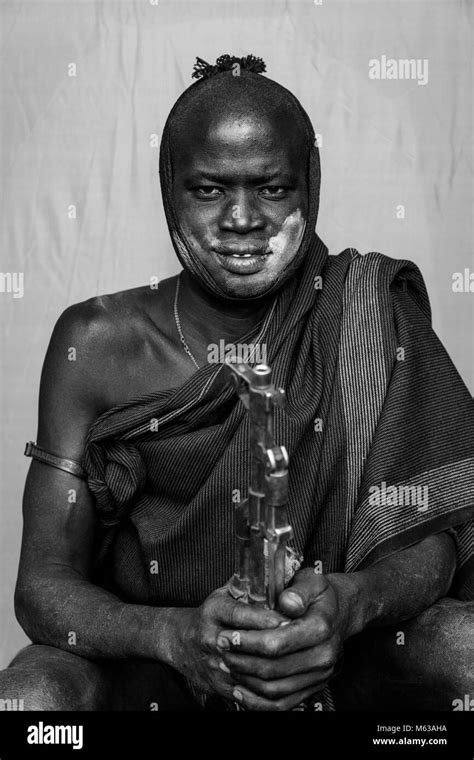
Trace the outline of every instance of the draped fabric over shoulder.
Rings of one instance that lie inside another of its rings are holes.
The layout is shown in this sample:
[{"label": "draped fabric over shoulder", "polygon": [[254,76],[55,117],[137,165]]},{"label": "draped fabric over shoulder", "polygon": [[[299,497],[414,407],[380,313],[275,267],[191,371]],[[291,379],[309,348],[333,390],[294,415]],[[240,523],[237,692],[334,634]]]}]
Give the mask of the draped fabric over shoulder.
[{"label": "draped fabric over shoulder", "polygon": [[[375,252],[360,256],[353,248],[331,257],[321,240],[313,234],[302,267],[278,292],[258,340],[265,345],[276,383],[287,390],[288,406],[276,411],[275,440],[287,447],[290,456],[289,517],[306,567],[320,561],[322,572],[354,572],[442,530],[454,528],[458,547],[458,567],[452,593],[463,599],[474,599],[474,468],[472,399],[431,327],[429,302],[419,269],[409,261],[391,259]],[[168,606],[195,606],[230,578],[233,568],[233,493],[246,497],[249,471],[248,418],[221,365],[208,364],[179,387],[141,397],[107,411],[90,428],[82,462],[103,528],[97,549],[96,579],[129,602]]]}]

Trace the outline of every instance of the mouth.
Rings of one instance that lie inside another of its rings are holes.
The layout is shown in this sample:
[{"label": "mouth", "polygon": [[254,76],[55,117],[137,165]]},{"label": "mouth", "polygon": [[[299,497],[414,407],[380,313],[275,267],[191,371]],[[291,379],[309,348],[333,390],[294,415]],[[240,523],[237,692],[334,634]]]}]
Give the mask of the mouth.
[{"label": "mouth", "polygon": [[229,255],[233,257],[234,258],[249,258],[256,255],[266,255],[263,253],[254,254],[248,253],[222,253],[219,255]]},{"label": "mouth", "polygon": [[216,244],[211,247],[216,255],[219,262],[225,270],[233,274],[246,275],[254,274],[260,271],[265,267],[268,257],[272,252],[268,248],[267,243],[247,243],[237,242],[233,243],[229,241],[224,244]]},{"label": "mouth", "polygon": [[248,246],[244,248],[240,247],[232,247],[213,249],[219,262],[224,269],[230,273],[241,275],[249,275],[257,273],[264,269],[269,256],[271,252],[265,250],[261,245],[257,248]]},{"label": "mouth", "polygon": [[248,244],[244,245],[240,244],[233,244],[229,243],[224,245],[216,245],[211,247],[219,256],[231,256],[237,258],[249,258],[253,256],[263,256],[271,253],[267,245],[257,244]]}]

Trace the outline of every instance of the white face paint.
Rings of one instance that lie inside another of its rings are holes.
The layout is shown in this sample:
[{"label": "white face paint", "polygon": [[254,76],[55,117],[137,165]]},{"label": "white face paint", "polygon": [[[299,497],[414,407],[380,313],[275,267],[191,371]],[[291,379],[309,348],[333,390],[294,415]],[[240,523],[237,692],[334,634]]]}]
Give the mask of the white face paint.
[{"label": "white face paint", "polygon": [[218,286],[226,292],[239,297],[252,297],[268,290],[286,269],[291,269],[291,263],[299,250],[307,224],[300,208],[298,208],[285,218],[281,225],[272,224],[273,230],[277,230],[275,235],[268,237],[265,241],[260,239],[262,246],[260,253],[240,258],[219,255],[218,250],[225,242],[208,229],[199,238],[186,222],[181,227],[182,240],[171,232],[184,267],[200,278],[201,276],[196,265],[198,261]]},{"label": "white face paint", "polygon": [[286,217],[280,230],[277,234],[269,239],[268,244],[268,250],[281,256],[284,252],[297,252],[304,234],[306,223],[302,216],[301,210],[299,208],[287,217]]}]

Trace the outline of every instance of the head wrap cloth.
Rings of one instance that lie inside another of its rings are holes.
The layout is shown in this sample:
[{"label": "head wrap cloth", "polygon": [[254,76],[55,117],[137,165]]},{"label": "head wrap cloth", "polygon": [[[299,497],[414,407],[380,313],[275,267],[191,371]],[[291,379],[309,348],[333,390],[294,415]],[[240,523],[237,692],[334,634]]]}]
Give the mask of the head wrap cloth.
[{"label": "head wrap cloth", "polygon": [[[218,96],[222,93],[222,85],[227,79],[229,88],[228,93],[229,103],[232,97],[232,85],[236,79],[231,70],[212,73],[211,78],[204,78],[194,83],[183,92],[174,105],[166,121],[163,132],[160,150],[159,171],[164,208],[168,226],[175,251],[183,267],[194,275],[203,287],[214,295],[230,300],[210,275],[206,268],[190,249],[179,223],[173,203],[172,135],[177,116],[201,92],[204,100]],[[252,77],[252,85],[258,85],[267,96],[276,99],[283,99],[298,115],[307,137],[308,149],[307,187],[308,193],[308,215],[303,236],[297,254],[263,295],[268,295],[274,292],[299,268],[309,251],[316,253],[315,229],[319,206],[320,182],[320,160],[313,127],[307,114],[296,97],[288,90],[275,81],[242,68],[240,77]]]}]

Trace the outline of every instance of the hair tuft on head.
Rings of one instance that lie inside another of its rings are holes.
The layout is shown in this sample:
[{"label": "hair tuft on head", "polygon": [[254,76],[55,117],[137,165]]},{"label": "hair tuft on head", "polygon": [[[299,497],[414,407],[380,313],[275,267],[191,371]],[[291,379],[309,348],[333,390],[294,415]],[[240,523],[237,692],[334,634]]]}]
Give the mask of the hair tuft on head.
[{"label": "hair tuft on head", "polygon": [[266,71],[266,65],[262,58],[257,57],[251,54],[243,57],[239,57],[223,54],[217,58],[214,65],[207,62],[201,58],[197,57],[193,69],[192,78],[201,79],[206,79],[219,73],[232,70],[234,65],[238,64],[242,70],[258,74]]}]

